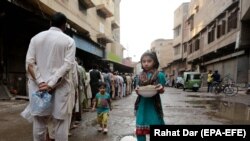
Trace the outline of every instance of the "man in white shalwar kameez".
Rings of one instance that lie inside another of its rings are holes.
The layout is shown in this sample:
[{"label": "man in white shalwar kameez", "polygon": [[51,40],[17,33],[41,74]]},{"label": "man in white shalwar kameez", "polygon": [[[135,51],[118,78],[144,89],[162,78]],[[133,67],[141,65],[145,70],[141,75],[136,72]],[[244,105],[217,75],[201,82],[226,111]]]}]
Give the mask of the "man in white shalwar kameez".
[{"label": "man in white shalwar kameez", "polygon": [[87,108],[91,108],[91,101],[92,95],[90,83],[90,76],[89,72],[86,72],[86,77],[87,75],[85,83],[86,88],[85,86],[86,90],[87,105]]},{"label": "man in white shalwar kameez", "polygon": [[[26,58],[26,68],[28,73],[29,81],[28,83],[29,87],[29,92],[31,93],[35,91],[47,91],[52,94],[53,98],[52,99],[52,113],[48,116],[52,116],[55,133],[55,141],[68,141],[68,134],[70,117],[72,110],[72,98],[71,89],[73,84],[69,73],[73,66],[75,58],[75,53],[76,49],[74,40],[62,32],[66,29],[66,23],[67,19],[65,15],[58,12],[53,15],[51,21],[51,28],[48,30],[40,33],[36,35],[31,39],[29,47]],[[46,132],[47,117],[39,116],[33,116],[33,141],[44,141]]]}]

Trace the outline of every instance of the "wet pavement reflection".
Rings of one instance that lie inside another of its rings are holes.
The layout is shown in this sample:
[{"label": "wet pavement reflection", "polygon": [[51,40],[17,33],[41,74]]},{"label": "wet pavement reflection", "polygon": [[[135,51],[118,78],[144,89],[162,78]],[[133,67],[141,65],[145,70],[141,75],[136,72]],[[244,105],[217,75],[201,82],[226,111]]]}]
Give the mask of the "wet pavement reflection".
[{"label": "wet pavement reflection", "polygon": [[232,102],[224,101],[220,101],[218,105],[218,112],[214,113],[214,116],[218,116],[217,117],[229,119],[231,124],[250,124],[250,105],[246,105],[246,104]]},{"label": "wet pavement reflection", "polygon": [[[216,124],[220,125],[227,124],[250,124],[250,95],[239,95],[232,97],[226,97],[223,95],[216,95],[211,93],[207,93],[203,91],[195,92],[188,91],[184,92],[180,89],[170,88],[166,88],[165,93],[161,95],[162,102],[164,113],[164,120],[167,125],[186,124],[198,125],[205,124]],[[135,128],[134,103],[137,96],[134,92],[133,94],[122,99],[116,100],[113,103],[114,108],[110,113],[110,119],[108,125],[108,134],[104,134],[97,132],[96,113],[85,111],[83,114],[83,119],[81,122],[79,127],[71,130],[72,136],[69,137],[69,141],[127,141],[125,140],[133,141]],[[12,101],[10,102],[0,101],[0,141],[32,141],[32,124],[28,122],[20,116],[20,112],[24,109],[28,102]]]},{"label": "wet pavement reflection", "polygon": [[[250,105],[245,104],[243,103],[231,102],[223,100],[219,99],[221,98],[217,98],[213,100],[200,100],[186,101],[184,102],[189,103],[193,105],[189,107],[197,108],[203,108],[211,110],[215,110],[208,113],[211,117],[212,116],[219,118],[223,118],[229,120],[228,124],[250,124]],[[186,96],[189,97],[201,97],[199,96],[195,96],[191,95],[193,96]],[[211,96],[206,96],[206,98],[214,98]],[[188,107],[190,106],[186,106]]]}]

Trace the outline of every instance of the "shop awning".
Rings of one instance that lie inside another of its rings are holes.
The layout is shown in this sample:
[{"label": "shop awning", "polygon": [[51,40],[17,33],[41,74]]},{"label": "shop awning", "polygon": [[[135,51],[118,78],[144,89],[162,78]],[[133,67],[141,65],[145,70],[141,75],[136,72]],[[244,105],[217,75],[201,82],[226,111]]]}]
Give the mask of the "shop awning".
[{"label": "shop awning", "polygon": [[93,54],[102,58],[104,57],[104,49],[102,48],[97,44],[95,44],[77,35],[73,35],[73,39],[75,40],[76,46],[78,48],[89,53]]}]

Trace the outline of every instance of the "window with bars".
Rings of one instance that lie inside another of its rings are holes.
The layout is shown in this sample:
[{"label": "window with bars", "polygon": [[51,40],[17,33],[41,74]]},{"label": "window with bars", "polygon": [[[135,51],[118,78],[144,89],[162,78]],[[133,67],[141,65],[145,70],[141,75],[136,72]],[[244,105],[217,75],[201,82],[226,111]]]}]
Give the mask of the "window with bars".
[{"label": "window with bars", "polygon": [[174,55],[176,55],[180,54],[180,45],[176,46],[174,48]]},{"label": "window with bars", "polygon": [[200,46],[200,39],[198,37],[195,41],[195,45],[194,43],[195,47],[194,46],[195,50],[195,51],[199,50]]},{"label": "window with bars", "polygon": [[226,22],[227,21],[223,20],[217,25],[217,34],[216,32],[217,36],[217,39],[224,35],[225,35],[226,27]]},{"label": "window with bars", "polygon": [[221,31],[221,35],[225,35],[226,31],[226,21],[224,19],[222,22]]},{"label": "window with bars", "polygon": [[188,18],[187,22],[188,20],[188,26],[189,24],[190,31],[192,31],[194,27],[194,16],[192,15]]},{"label": "window with bars", "polygon": [[180,34],[181,29],[181,25],[177,26],[174,30],[174,37],[178,37]]},{"label": "window with bars", "polygon": [[193,15],[190,20],[190,31],[192,31],[194,27],[194,22]]},{"label": "window with bars", "polygon": [[208,30],[208,44],[214,41],[215,39],[215,27],[213,26],[210,30],[209,32]]},{"label": "window with bars", "polygon": [[222,25],[217,25],[217,38],[220,38],[222,34],[221,35],[221,31]]},{"label": "window with bars", "polygon": [[237,18],[238,14],[238,11],[236,10],[234,10],[230,15],[228,18],[228,25],[227,32],[229,32],[233,30],[231,29],[236,29],[237,27],[237,22],[238,16]]},{"label": "window with bars", "polygon": [[186,53],[187,51],[187,43],[184,43],[183,46],[183,52]]},{"label": "window with bars", "polygon": [[188,46],[189,47],[189,51],[188,54],[191,54],[193,50],[192,43],[192,41],[191,41]]}]

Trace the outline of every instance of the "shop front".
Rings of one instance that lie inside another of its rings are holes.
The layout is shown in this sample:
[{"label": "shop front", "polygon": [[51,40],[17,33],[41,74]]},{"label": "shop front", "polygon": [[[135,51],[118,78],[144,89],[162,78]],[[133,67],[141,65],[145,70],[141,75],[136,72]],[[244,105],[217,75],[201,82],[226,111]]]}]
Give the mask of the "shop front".
[{"label": "shop front", "polygon": [[26,92],[26,78],[25,63],[25,59],[28,48],[29,43],[31,38],[36,34],[40,32],[49,28],[49,21],[42,17],[24,9],[14,4],[7,1],[0,0],[0,13],[1,11],[0,18],[0,47],[1,81],[2,86],[7,87],[9,91],[13,94],[23,95],[27,95]]}]

